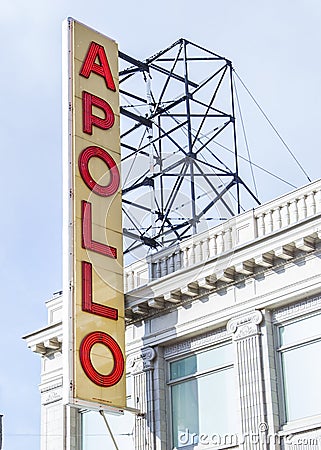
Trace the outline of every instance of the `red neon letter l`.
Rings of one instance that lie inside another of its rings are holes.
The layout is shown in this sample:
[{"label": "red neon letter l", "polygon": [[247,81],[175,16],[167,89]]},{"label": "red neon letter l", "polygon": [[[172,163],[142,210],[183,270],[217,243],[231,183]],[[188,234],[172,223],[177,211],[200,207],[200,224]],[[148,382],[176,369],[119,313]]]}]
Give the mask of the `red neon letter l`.
[{"label": "red neon letter l", "polygon": [[91,263],[86,262],[82,260],[82,310],[97,315],[114,320],[118,320],[118,309],[114,308],[104,305],[98,303],[94,303],[92,297],[92,267]]},{"label": "red neon letter l", "polygon": [[82,203],[82,244],[83,248],[88,249],[106,256],[116,259],[117,257],[117,248],[92,240],[92,216],[91,203],[83,200]]}]

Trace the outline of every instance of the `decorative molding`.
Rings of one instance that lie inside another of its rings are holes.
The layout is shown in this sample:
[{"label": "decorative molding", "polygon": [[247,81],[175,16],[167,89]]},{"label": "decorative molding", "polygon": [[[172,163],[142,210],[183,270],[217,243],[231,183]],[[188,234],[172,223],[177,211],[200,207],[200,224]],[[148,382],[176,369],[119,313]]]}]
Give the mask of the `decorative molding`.
[{"label": "decorative molding", "polygon": [[58,389],[56,389],[49,391],[44,395],[43,396],[42,401],[42,405],[46,405],[62,400],[62,389],[60,388]]},{"label": "decorative molding", "polygon": [[47,385],[47,383],[45,387],[40,387],[40,393],[42,394],[44,393],[52,390],[63,386],[62,380],[53,384]]},{"label": "decorative molding", "polygon": [[63,385],[62,380],[52,384],[41,387],[40,386],[41,400],[42,405],[46,405],[62,400],[62,387]]},{"label": "decorative molding", "polygon": [[282,307],[273,311],[272,317],[273,323],[279,323],[302,315],[302,313],[307,313],[319,310],[321,310],[321,295],[316,297],[310,298],[299,302]]},{"label": "decorative molding", "polygon": [[136,374],[145,371],[152,370],[154,367],[154,361],[156,357],[156,352],[154,348],[150,347],[147,347],[142,349],[140,353],[138,353],[131,355],[127,358],[126,368],[128,373]]},{"label": "decorative molding", "polygon": [[[187,239],[176,248],[163,249],[142,261],[149,268],[150,278],[145,286],[126,293],[126,316],[130,324],[171,311],[175,302],[179,306],[185,302],[191,302],[209,294],[214,295],[222,289],[229,289],[241,282],[242,283],[250,277],[255,277],[271,270],[286,270],[306,258],[318,257],[321,247],[321,231],[320,227],[321,209],[321,179],[305,187],[245,213],[205,232]],[[235,238],[231,238],[231,229],[247,229],[240,241],[235,242]],[[173,260],[173,251],[180,255],[181,264],[176,264]],[[138,273],[135,263],[125,270],[134,270],[137,279]],[[175,283],[175,277],[163,278],[176,272],[179,282]],[[139,271],[143,270],[141,265]]]},{"label": "decorative molding", "polygon": [[138,354],[131,355],[127,357],[126,364],[126,370],[128,374],[130,373],[135,374],[133,373],[138,373],[143,371],[143,363],[142,359],[141,354],[137,353]]},{"label": "decorative molding", "polygon": [[28,343],[28,347],[34,352],[40,354],[45,357],[62,351],[62,334],[55,334],[53,337],[50,333],[46,333],[48,334],[42,336],[34,342]]},{"label": "decorative molding", "polygon": [[[247,245],[251,242],[255,242],[259,238],[271,238],[282,233],[285,237],[289,237],[289,231],[294,234],[288,242],[277,239],[276,248],[269,248],[270,255],[256,255],[257,259],[251,262],[255,265],[266,267],[272,267],[274,263],[274,251],[277,257],[287,261],[295,257],[295,247],[292,243],[297,242],[297,249],[308,253],[315,248],[316,240],[320,240],[320,230],[317,222],[315,227],[310,228],[311,222],[319,220],[321,209],[321,180],[312,183],[273,201],[245,213],[238,217],[234,217],[219,225],[184,241],[177,247],[162,250],[142,261],[136,262],[125,268],[126,278],[132,276],[136,281],[132,286],[128,286],[127,292],[138,287],[139,274],[143,271],[149,271],[151,277],[147,280],[147,284],[154,279],[158,279],[171,273],[199,265],[204,266],[204,262],[208,263],[208,258],[219,258],[235,250],[233,243],[237,242],[237,247]],[[247,275],[252,271],[247,268],[242,269],[240,273]],[[282,251],[283,246],[292,246],[292,251]],[[297,226],[299,220],[302,231],[298,232]],[[241,260],[236,263],[240,265],[248,262]],[[175,260],[179,258],[179,263]],[[196,283],[196,279],[191,281]]]},{"label": "decorative molding", "polygon": [[169,346],[165,348],[164,353],[164,357],[167,358],[181,354],[193,350],[201,349],[202,348],[218,342],[227,339],[228,335],[225,328],[220,328],[212,332],[206,333],[193,338],[188,339]]},{"label": "decorative molding", "polygon": [[228,321],[227,326],[227,332],[234,335],[235,340],[249,337],[253,335],[258,334],[258,325],[262,322],[263,318],[262,314],[258,309],[249,313],[241,315]]},{"label": "decorative molding", "polygon": [[142,356],[143,364],[143,370],[145,371],[150,370],[154,368],[154,361],[156,357],[156,353],[155,349],[151,347],[146,347],[148,348],[143,348],[141,352]]}]

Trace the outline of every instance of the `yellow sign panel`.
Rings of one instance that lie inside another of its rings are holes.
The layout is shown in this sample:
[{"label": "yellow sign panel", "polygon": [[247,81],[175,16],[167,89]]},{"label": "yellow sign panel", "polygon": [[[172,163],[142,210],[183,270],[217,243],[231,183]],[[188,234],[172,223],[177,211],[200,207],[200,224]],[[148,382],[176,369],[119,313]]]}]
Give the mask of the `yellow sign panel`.
[{"label": "yellow sign panel", "polygon": [[125,408],[125,382],[124,341],[125,337],[123,273],[122,227],[121,212],[119,103],[118,70],[118,48],[114,41],[73,20],[68,18],[69,38],[69,167],[69,221],[68,246],[64,245],[64,251],[69,251],[69,275],[70,279],[69,302],[69,328],[66,334],[68,342],[69,403],[97,407],[111,406]]}]

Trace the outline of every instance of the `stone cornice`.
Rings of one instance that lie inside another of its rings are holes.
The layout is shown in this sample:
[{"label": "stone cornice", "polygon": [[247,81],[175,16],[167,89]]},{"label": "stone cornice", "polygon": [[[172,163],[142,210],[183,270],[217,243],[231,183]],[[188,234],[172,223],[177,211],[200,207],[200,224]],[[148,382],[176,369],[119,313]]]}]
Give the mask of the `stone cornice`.
[{"label": "stone cornice", "polygon": [[126,294],[126,317],[129,322],[155,314],[159,314],[180,304],[223,289],[227,286],[238,283],[250,277],[282,265],[286,267],[291,262],[317,251],[321,248],[320,214],[298,225],[294,226],[286,232],[281,230],[271,235],[262,237],[253,242],[244,245],[226,253],[218,258],[209,259],[176,272],[174,277],[172,273],[151,282]]},{"label": "stone cornice", "polygon": [[28,347],[34,352],[43,355],[45,355],[59,351],[61,351],[63,334],[62,327],[62,323],[60,322],[44,328],[33,333],[25,336],[23,338],[27,343]]},{"label": "stone cornice", "polygon": [[[171,274],[196,265],[212,259],[219,259],[237,251],[241,248],[245,248],[247,243],[250,247],[260,242],[264,247],[272,236],[273,240],[278,234],[284,235],[295,234],[298,228],[303,229],[307,223],[321,215],[321,180],[317,180],[254,209],[233,217],[217,226],[206,231],[193,236],[174,246],[160,250],[144,259],[136,262],[125,268],[125,292],[130,292],[146,284],[150,285],[155,279],[163,278]],[[281,248],[271,248],[277,258],[290,259],[293,253],[293,248]],[[306,240],[293,240],[294,247],[307,251],[312,250],[314,241]],[[271,258],[273,263],[273,255],[263,255],[258,255],[257,261],[264,267],[271,266]],[[247,273],[251,270],[251,264],[243,263],[243,259],[236,268],[236,272]],[[318,223],[314,230],[320,239],[320,227]],[[231,274],[222,274],[222,278],[231,278]],[[155,307],[160,305],[154,303]],[[301,235],[301,239],[306,237]]]}]

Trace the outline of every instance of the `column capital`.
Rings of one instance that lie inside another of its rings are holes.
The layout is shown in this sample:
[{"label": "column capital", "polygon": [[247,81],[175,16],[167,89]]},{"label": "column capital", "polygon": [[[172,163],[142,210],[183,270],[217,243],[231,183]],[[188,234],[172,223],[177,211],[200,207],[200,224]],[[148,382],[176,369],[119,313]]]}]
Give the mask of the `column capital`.
[{"label": "column capital", "polygon": [[254,311],[244,314],[234,318],[230,319],[227,324],[227,329],[228,333],[233,334],[234,340],[237,340],[249,337],[258,334],[259,330],[258,325],[262,322],[263,318],[262,313],[258,310],[254,310]]},{"label": "column capital", "polygon": [[143,370],[145,371],[150,370],[154,368],[154,361],[156,357],[156,352],[154,348],[150,347],[146,347],[141,350],[141,354],[143,362]]},{"label": "column capital", "polygon": [[134,374],[139,373],[145,371],[152,370],[154,367],[154,361],[156,357],[156,352],[154,348],[150,347],[144,347],[140,352],[130,356],[127,359],[127,371]]}]

